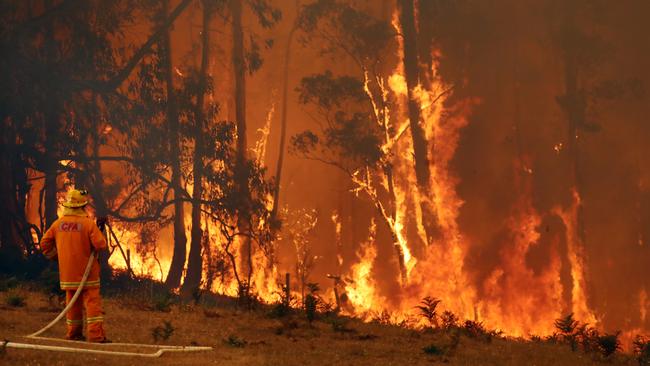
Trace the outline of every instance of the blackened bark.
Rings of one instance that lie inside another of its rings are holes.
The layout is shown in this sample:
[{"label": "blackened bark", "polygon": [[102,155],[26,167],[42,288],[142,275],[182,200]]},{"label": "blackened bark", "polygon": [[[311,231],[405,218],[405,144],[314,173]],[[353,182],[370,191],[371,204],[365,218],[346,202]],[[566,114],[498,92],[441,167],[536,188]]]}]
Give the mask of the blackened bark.
[{"label": "blackened bark", "polygon": [[[173,224],[174,236],[174,241],[173,254],[168,274],[165,283],[168,288],[176,288],[180,285],[182,274],[186,261],[186,250],[187,240],[185,232],[184,210],[183,201],[180,200],[181,196],[181,177],[179,135],[179,124],[178,111],[173,83],[173,67],[171,43],[169,29],[163,34],[162,44],[164,51],[164,62],[167,96],[167,119],[169,130],[170,152],[172,176],[171,181],[174,192],[174,220]],[[164,0],[164,7],[165,14],[168,12],[169,0]]]},{"label": "blackened bark", "polygon": [[[421,106],[415,91],[420,84],[417,36],[413,0],[399,0],[398,5],[400,12],[400,21],[402,29],[403,45],[403,58],[404,70],[407,88],[409,125],[413,142],[416,179],[419,193],[422,197],[419,201],[422,214],[423,225],[427,236],[426,246],[439,237],[441,232],[436,212],[432,209],[430,204],[433,200],[430,184],[430,169],[428,155],[428,150],[434,151],[435,141],[427,141],[422,125]],[[427,73],[422,76],[427,77]]]},{"label": "blackened bark", "polygon": [[[233,47],[232,54],[232,59],[235,76],[235,103],[237,134],[236,157],[236,182],[238,189],[240,200],[240,204],[238,210],[238,228],[240,232],[245,233],[249,231],[250,222],[249,203],[249,197],[247,159],[246,114],[246,83],[245,74],[246,70],[244,50],[242,22],[242,2],[238,0],[230,0],[230,10],[232,18]],[[249,237],[244,236],[244,242],[240,251],[243,262],[243,270],[247,278],[246,285],[247,292],[253,270],[252,263],[252,243]]]},{"label": "blackened bark", "polygon": [[203,158],[204,154],[203,149],[203,136],[205,124],[204,102],[208,72],[209,50],[209,25],[211,17],[211,4],[204,0],[203,5],[202,46],[202,54],[199,79],[200,77],[199,87],[197,93],[197,102],[194,114],[195,120],[195,147],[193,161],[193,188],[191,222],[191,238],[190,251],[188,261],[187,273],[183,284],[182,291],[185,297],[190,295],[199,288],[202,275],[202,239],[203,233],[201,227],[201,208],[203,169]]},{"label": "blackened bark", "polygon": [[[560,104],[567,118],[567,151],[569,156],[571,173],[576,193],[582,198],[583,185],[580,164],[580,156],[579,139],[580,127],[586,123],[587,103],[586,98],[580,84],[580,66],[578,62],[578,58],[576,42],[580,31],[576,27],[576,5],[572,2],[565,2],[564,22],[562,32],[564,73],[564,95],[559,97]],[[577,227],[577,235],[582,246],[586,239],[584,224],[583,204],[578,204],[576,221]],[[569,205],[573,204],[574,199],[572,195],[569,200]]]},{"label": "blackened bark", "polygon": [[18,270],[23,259],[23,250],[24,246],[23,241],[16,228],[16,218],[22,214],[21,209],[16,200],[16,187],[14,183],[14,168],[12,162],[12,150],[10,147],[11,134],[3,134],[0,147],[0,174],[3,178],[0,181],[0,202],[2,209],[0,212],[0,273],[12,273]]},{"label": "blackened bark", "polygon": [[427,156],[427,148],[428,144],[421,125],[421,117],[420,104],[417,95],[415,95],[415,90],[419,84],[419,75],[417,49],[417,44],[413,0],[399,0],[398,3],[400,10],[400,19],[402,30],[404,49],[403,59],[405,75],[408,91],[408,110],[411,134],[413,141],[416,175],[418,186],[425,195],[429,190],[429,181],[430,173],[429,164]]},{"label": "blackened bark", "polygon": [[[283,76],[283,85],[282,106],[280,139],[279,152],[275,176],[276,182],[273,192],[273,205],[271,215],[272,223],[277,217],[277,211],[279,206],[280,188],[286,140],[287,117],[289,80],[289,71],[292,41],[295,33],[298,27],[298,18],[299,14],[296,14],[296,19],[289,33],[285,53]],[[300,6],[300,1],[296,0],[296,11],[299,12]]]}]

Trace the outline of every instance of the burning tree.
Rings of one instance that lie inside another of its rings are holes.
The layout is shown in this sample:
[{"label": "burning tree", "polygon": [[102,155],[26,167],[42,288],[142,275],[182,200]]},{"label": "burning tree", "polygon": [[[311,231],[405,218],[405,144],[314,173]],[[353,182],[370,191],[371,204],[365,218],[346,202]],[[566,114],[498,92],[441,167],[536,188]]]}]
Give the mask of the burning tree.
[{"label": "burning tree", "polygon": [[410,254],[402,235],[396,212],[392,162],[391,158],[395,141],[405,132],[405,127],[396,128],[389,114],[389,102],[385,79],[381,73],[382,52],[386,50],[395,33],[390,24],[373,18],[347,5],[329,1],[319,1],[304,8],[301,15],[300,28],[306,35],[305,40],[314,39],[324,40],[329,52],[346,54],[358,67],[358,76],[335,76],[330,71],[303,78],[300,88],[300,103],[314,107],[321,117],[318,133],[307,131],[292,138],[292,150],[304,157],[331,165],[343,171],[355,185],[355,192],[362,192],[371,199],[382,220],[390,230],[398,261],[402,282],[406,282]]}]

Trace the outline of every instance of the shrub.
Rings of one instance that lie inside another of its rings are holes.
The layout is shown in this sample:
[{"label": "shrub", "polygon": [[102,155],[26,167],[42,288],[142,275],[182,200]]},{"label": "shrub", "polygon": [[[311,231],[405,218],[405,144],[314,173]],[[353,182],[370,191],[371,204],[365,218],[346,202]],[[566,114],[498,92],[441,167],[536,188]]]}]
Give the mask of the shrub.
[{"label": "shrub", "polygon": [[305,296],[305,310],[307,319],[310,325],[312,323],[316,316],[318,301],[317,293],[319,290],[318,284],[314,283],[307,284],[309,289],[309,293]]},{"label": "shrub", "polygon": [[235,335],[229,335],[228,338],[224,339],[224,343],[228,345],[229,346],[236,348],[243,348],[248,343],[244,339],[240,338]]},{"label": "shrub", "polygon": [[603,356],[608,357],[615,353],[621,349],[621,344],[619,338],[620,332],[617,332],[613,334],[606,334],[598,337],[598,348]]},{"label": "shrub", "polygon": [[575,351],[577,345],[576,340],[577,336],[576,331],[580,323],[573,318],[573,313],[569,313],[566,317],[557,319],[555,320],[554,324],[556,328],[559,332],[559,336],[560,336],[562,340],[570,344],[572,350]]},{"label": "shrub", "polygon": [[423,348],[424,353],[428,354],[429,355],[442,356],[446,354],[446,351],[441,347],[435,344],[431,344]]},{"label": "shrub", "polygon": [[455,331],[451,332],[442,339],[438,340],[423,348],[424,353],[429,355],[440,356],[448,356],[452,354],[457,348],[460,342],[460,333],[457,328]]},{"label": "shrub", "polygon": [[281,318],[286,316],[290,314],[291,310],[285,303],[281,302],[272,306],[271,310],[267,313],[267,316],[271,318]]},{"label": "shrub", "polygon": [[487,342],[491,342],[493,337],[501,337],[503,334],[503,332],[499,330],[490,330],[486,329],[482,322],[474,321],[470,320],[466,320],[463,325],[462,330],[465,335],[471,338],[482,340]]},{"label": "shrub", "polygon": [[205,317],[210,318],[218,318],[222,316],[216,311],[207,309],[206,309],[204,308],[203,312]]},{"label": "shrub", "polygon": [[575,333],[576,341],[579,342],[585,352],[598,351],[599,349],[599,342],[600,334],[595,328],[589,327],[586,323],[581,325],[576,328]]},{"label": "shrub", "polygon": [[18,280],[14,277],[8,277],[10,278],[2,279],[0,281],[0,292],[8,291],[9,290],[15,288],[18,284]]},{"label": "shrub", "polygon": [[441,300],[427,296],[421,301],[420,305],[415,307],[420,310],[420,315],[427,320],[430,326],[437,328],[438,326],[438,315],[436,309],[439,304]]},{"label": "shrub", "polygon": [[291,331],[298,328],[298,322],[295,320],[291,318],[282,318],[281,321],[280,326],[276,327],[274,332],[276,335],[280,335],[284,334],[291,335]]},{"label": "shrub", "polygon": [[158,292],[153,295],[152,301],[152,306],[153,310],[163,312],[167,312],[171,311],[171,306],[174,300],[174,295],[168,292]]},{"label": "shrub", "polygon": [[343,333],[352,333],[356,332],[356,330],[347,326],[349,321],[347,318],[339,317],[333,317],[330,321],[330,323],[334,332]]},{"label": "shrub", "polygon": [[22,307],[26,305],[25,298],[25,297],[20,294],[16,292],[12,292],[7,295],[6,302],[6,304],[12,307]]},{"label": "shrub", "polygon": [[165,341],[170,338],[173,333],[175,329],[170,321],[163,321],[163,325],[152,328],[152,333],[151,333],[155,343],[161,340]]},{"label": "shrub", "polygon": [[392,323],[391,314],[386,310],[382,310],[381,312],[375,313],[372,317],[372,321],[379,324],[386,325],[391,325]]},{"label": "shrub", "polygon": [[447,310],[442,313],[441,317],[442,323],[443,328],[447,330],[458,326],[458,321],[459,321],[458,317],[452,312]]},{"label": "shrub", "polygon": [[634,353],[637,357],[637,360],[640,366],[646,365],[650,365],[650,339],[644,337],[638,334],[633,341],[633,349]]}]

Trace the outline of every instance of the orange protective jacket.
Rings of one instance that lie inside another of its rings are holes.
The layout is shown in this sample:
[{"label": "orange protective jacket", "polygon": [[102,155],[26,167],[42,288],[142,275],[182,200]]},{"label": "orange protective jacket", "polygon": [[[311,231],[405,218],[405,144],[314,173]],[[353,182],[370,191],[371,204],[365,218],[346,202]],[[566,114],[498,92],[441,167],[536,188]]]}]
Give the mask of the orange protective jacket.
[{"label": "orange protective jacket", "polygon": [[[98,251],[107,247],[106,240],[93,220],[87,217],[82,210],[72,210],[55,221],[44,235],[41,241],[41,249],[47,258],[53,259],[58,256],[61,290],[73,290],[78,289],[91,253],[91,245]],[[99,264],[96,257],[92,266],[84,288],[100,287],[99,274]]]}]

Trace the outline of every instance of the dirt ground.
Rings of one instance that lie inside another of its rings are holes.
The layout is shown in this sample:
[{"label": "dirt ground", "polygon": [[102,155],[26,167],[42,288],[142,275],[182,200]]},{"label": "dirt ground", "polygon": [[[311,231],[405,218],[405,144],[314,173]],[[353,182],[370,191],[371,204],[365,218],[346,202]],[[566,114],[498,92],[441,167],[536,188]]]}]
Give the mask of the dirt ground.
[{"label": "dirt ground", "polygon": [[[158,365],[428,365],[439,364],[464,365],[636,365],[636,361],[629,355],[617,355],[613,359],[603,360],[600,356],[571,351],[566,345],[503,339],[494,339],[490,342],[461,336],[455,349],[449,349],[450,336],[443,332],[420,332],[398,327],[337,318],[333,320],[319,319],[310,326],[302,314],[276,319],[269,317],[268,310],[242,311],[231,305],[214,306],[172,305],[168,311],[151,311],[147,304],[128,296],[104,298],[105,325],[109,338],[115,342],[154,344],[154,328],[164,329],[164,321],[170,322],[173,331],[167,340],[158,340],[158,344],[212,346],[214,351],[191,353],[166,354],[156,359],[117,356],[65,353],[7,348],[0,351],[0,365],[140,365],[147,363]],[[45,294],[23,288],[0,293],[0,339],[18,342],[62,345],[69,346],[63,342],[30,340],[21,337],[42,327],[57,315],[60,308],[50,302]],[[65,331],[64,320],[44,335],[50,337],[61,337]],[[9,306],[8,296],[24,296],[24,306]],[[422,349],[433,344],[443,351],[436,355],[427,354]],[[119,346],[111,349],[125,351],[150,352],[150,350]],[[83,344],[87,349],[100,347]]]}]

